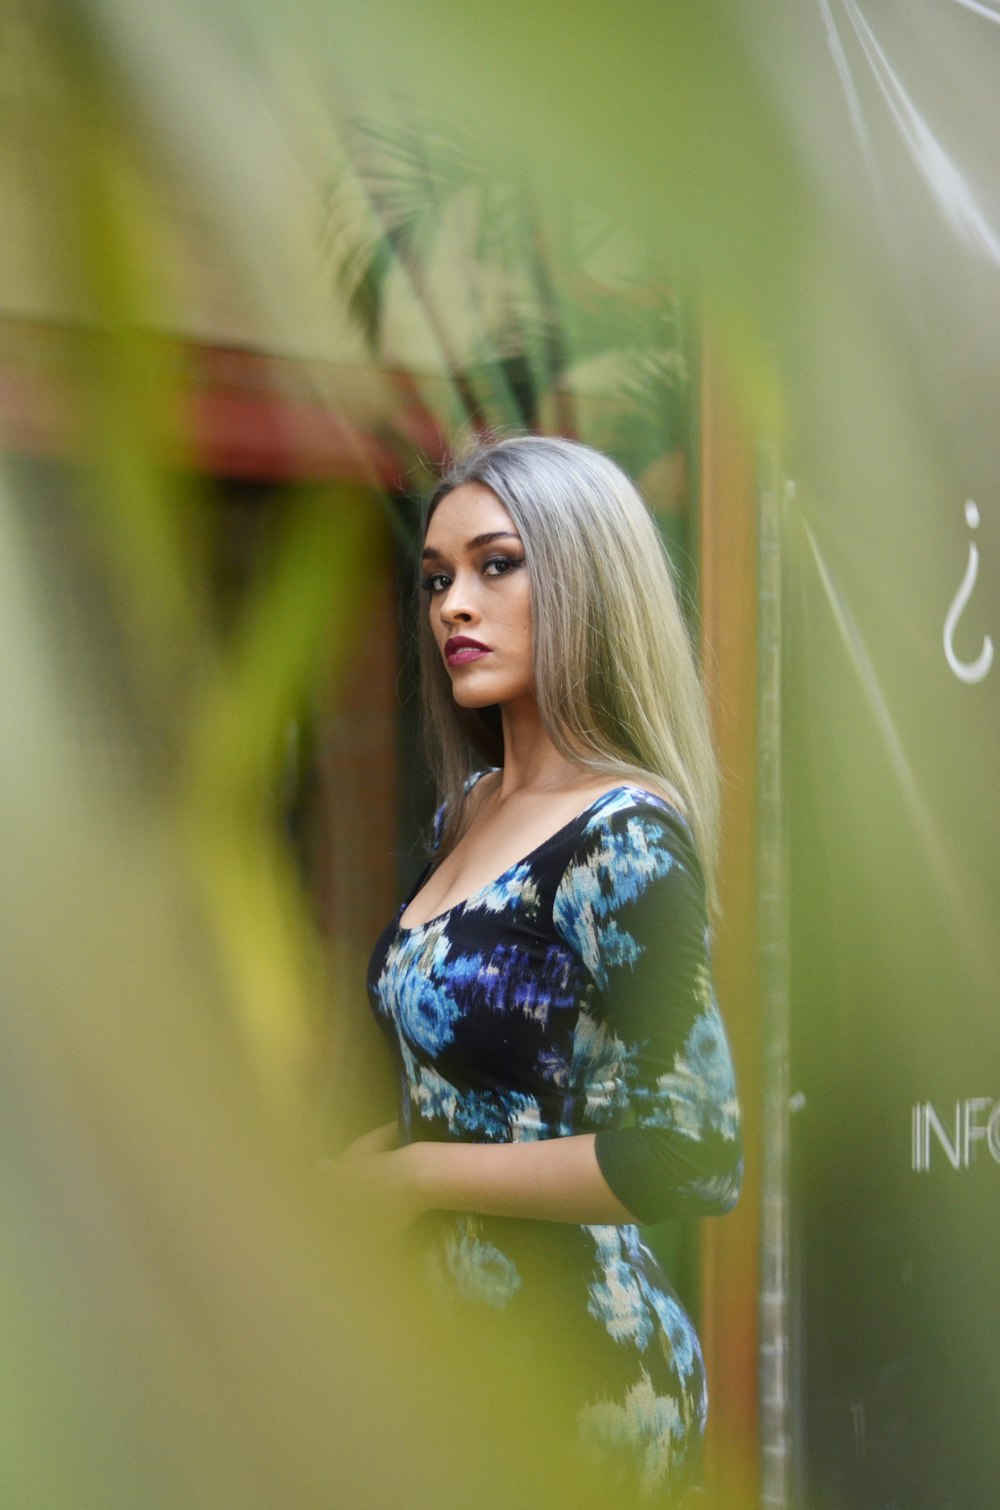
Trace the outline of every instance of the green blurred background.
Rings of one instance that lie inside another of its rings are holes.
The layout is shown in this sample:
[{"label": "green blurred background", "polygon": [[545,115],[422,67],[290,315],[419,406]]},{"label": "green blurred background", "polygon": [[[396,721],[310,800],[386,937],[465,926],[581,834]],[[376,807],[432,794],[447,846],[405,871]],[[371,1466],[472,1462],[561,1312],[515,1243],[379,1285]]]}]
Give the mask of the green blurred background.
[{"label": "green blurred background", "polygon": [[[324,6],[269,0],[183,0],[142,9],[118,0],[0,6],[0,322],[3,947],[3,1392],[0,1479],[11,1507],[589,1504],[614,1500],[554,1447],[515,1375],[450,1355],[364,1212],[334,1203],[317,1160],[389,1114],[390,1093],[363,995],[368,950],[416,868],[432,795],[415,758],[410,563],[420,498],[450,444],[479,428],[568,433],[610,452],[640,480],[681,573],[699,640],[727,791],[717,972],[737,1056],[748,1134],[748,1190],[727,1223],[651,1234],[700,1320],[714,1402],[699,1504],[980,1509],[994,1498],[987,1447],[998,1158],[964,1128],[1000,1100],[996,1063],[995,672],[964,680],[996,623],[995,291],[994,12],[981,4],[733,4]],[[931,1105],[948,1134],[914,1157]],[[942,630],[963,579],[970,585],[946,650]]]}]

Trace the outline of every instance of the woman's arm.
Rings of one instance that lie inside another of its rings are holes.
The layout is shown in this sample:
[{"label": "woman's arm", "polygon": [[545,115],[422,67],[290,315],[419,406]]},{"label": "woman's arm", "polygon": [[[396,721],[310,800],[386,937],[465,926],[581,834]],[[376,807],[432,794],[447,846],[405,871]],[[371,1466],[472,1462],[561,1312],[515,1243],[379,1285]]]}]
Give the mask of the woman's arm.
[{"label": "woman's arm", "polygon": [[605,1123],[596,1134],[595,1157],[604,1178],[621,1202],[645,1223],[726,1213],[737,1199],[742,1173],[740,1118],[729,1048],[713,990],[708,956],[704,890],[700,866],[689,832],[679,819],[648,800],[607,813],[587,833],[567,866],[555,896],[553,915],[557,930],[587,966],[596,987],[577,1028],[586,1043],[601,1044],[601,1072],[583,1083],[592,1117]]},{"label": "woman's arm", "polygon": [[349,1144],[340,1157],[347,1160],[383,1153],[395,1149],[398,1144],[398,1122],[394,1119],[362,1135]]},{"label": "woman's arm", "polygon": [[442,1210],[476,1212],[483,1215],[584,1224],[625,1224],[637,1220],[609,1188],[596,1161],[593,1134],[580,1134],[532,1142],[485,1144],[418,1142],[386,1152],[344,1156],[353,1159],[352,1172],[368,1195],[401,1203],[402,1225],[408,1225],[426,1211]]}]

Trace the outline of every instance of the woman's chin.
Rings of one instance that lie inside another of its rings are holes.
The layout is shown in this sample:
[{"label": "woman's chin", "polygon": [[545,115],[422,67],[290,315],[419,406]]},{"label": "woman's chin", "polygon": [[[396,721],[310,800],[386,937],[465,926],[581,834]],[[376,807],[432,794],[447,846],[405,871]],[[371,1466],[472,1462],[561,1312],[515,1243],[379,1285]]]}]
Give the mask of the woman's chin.
[{"label": "woman's chin", "polygon": [[451,684],[454,701],[462,707],[473,709],[491,706],[497,703],[496,688],[487,686],[483,677],[464,671],[452,675]]},{"label": "woman's chin", "polygon": [[494,706],[496,701],[495,697],[483,694],[477,694],[474,690],[453,684],[452,690],[455,703],[464,708],[472,710],[483,709]]}]

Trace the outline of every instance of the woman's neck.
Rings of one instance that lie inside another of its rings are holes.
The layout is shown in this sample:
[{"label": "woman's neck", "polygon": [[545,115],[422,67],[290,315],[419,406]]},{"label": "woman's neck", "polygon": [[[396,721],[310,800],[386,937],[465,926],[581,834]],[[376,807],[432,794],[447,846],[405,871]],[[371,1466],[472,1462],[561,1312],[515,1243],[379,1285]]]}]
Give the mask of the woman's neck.
[{"label": "woman's neck", "polygon": [[500,801],[522,791],[563,790],[576,785],[593,775],[568,760],[557,751],[540,718],[536,703],[529,706],[501,707],[501,713],[504,743],[504,760],[498,792]]}]

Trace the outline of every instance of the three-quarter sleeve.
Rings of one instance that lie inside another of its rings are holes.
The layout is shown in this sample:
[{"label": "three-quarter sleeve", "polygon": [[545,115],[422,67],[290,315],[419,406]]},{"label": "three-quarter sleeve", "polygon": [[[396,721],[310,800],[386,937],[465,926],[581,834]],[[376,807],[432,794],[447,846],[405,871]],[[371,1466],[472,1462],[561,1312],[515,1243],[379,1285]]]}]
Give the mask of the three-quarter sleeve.
[{"label": "three-quarter sleeve", "polygon": [[585,965],[593,986],[580,1010],[571,1094],[585,1099],[588,1124],[596,1128],[596,1156],[603,1176],[614,1193],[640,1222],[724,1213],[735,1203],[743,1174],[740,1123],[731,1057],[710,974],[703,877],[687,827],[665,804],[632,798],[615,811],[603,810],[582,835],[557,887],[552,915],[557,931]]}]

